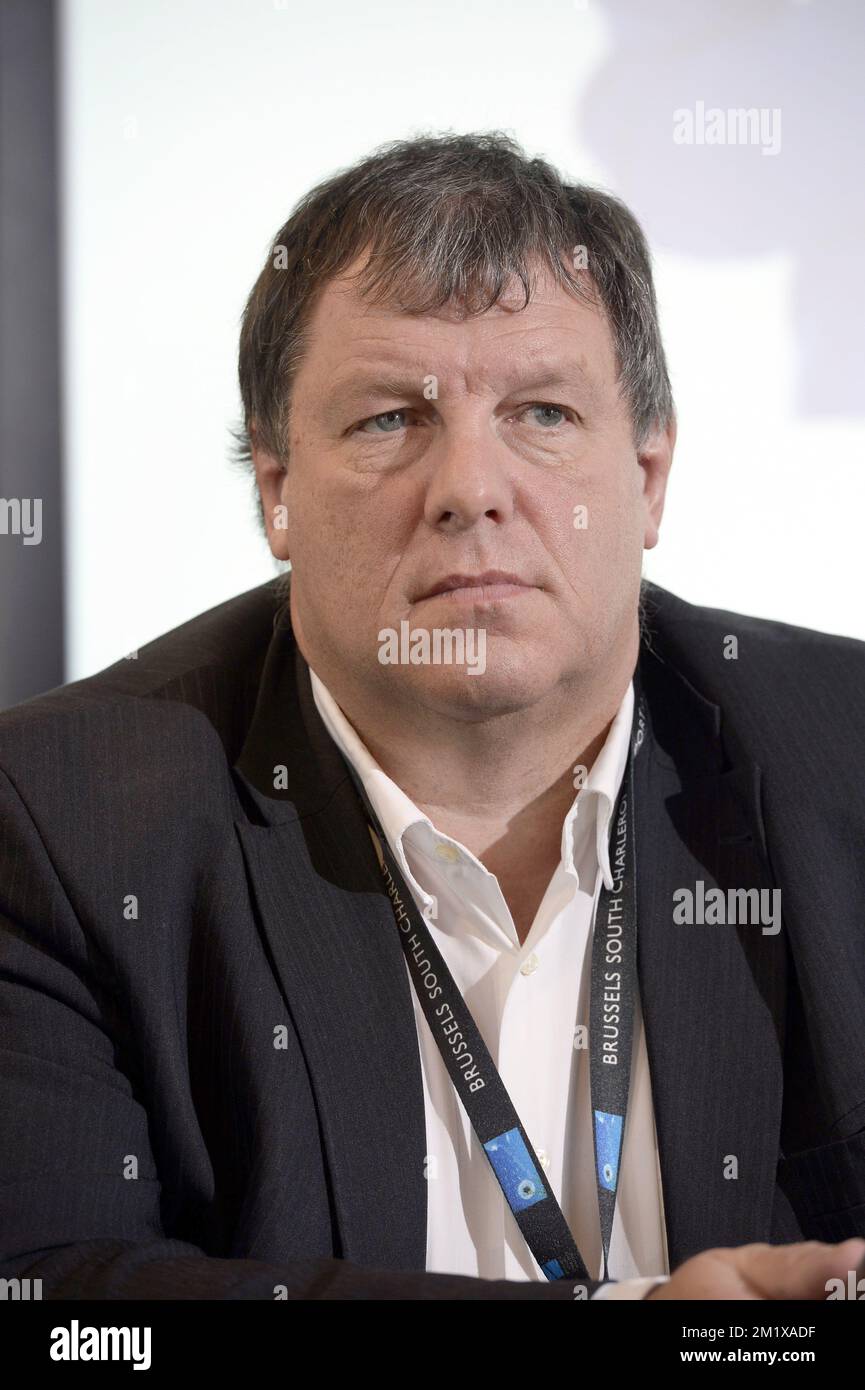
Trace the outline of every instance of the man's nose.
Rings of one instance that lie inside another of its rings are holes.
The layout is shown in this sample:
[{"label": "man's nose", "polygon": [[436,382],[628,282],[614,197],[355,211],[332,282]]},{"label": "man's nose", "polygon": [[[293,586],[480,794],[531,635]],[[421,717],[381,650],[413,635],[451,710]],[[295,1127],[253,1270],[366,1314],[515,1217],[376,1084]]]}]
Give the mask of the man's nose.
[{"label": "man's nose", "polygon": [[509,472],[506,446],[496,435],[489,420],[464,420],[460,423],[444,427],[433,444],[431,454],[432,467],[424,507],[425,519],[430,527],[456,532],[469,528],[483,518],[498,522],[508,521],[513,513],[512,479]]}]

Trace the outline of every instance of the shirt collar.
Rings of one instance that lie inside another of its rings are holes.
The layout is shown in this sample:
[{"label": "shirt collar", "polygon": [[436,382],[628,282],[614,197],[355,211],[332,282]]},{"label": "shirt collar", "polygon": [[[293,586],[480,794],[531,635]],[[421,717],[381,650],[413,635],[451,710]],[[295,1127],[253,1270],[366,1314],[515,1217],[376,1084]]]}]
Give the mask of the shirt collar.
[{"label": "shirt collar", "polygon": [[[332,738],[356,771],[391,846],[396,850],[403,870],[407,869],[402,842],[403,835],[413,825],[426,825],[431,835],[439,836],[432,823],[384,771],[366,747],[322,681],[310,667],[311,686],[318,711]],[[597,857],[607,889],[612,890],[613,881],[609,857],[609,826],[627,760],[634,701],[633,682],[630,682],[609,730],[607,737],[564,821],[562,833],[562,859],[565,866],[573,867],[574,828],[580,808],[594,809]]]},{"label": "shirt collar", "polygon": [[436,834],[433,824],[384,771],[362,741],[322,681],[310,667],[311,684],[316,706],[329,733],[357,773],[389,843],[396,852],[404,872],[408,869],[402,844],[403,835],[413,825],[422,824],[427,826],[431,834]]}]

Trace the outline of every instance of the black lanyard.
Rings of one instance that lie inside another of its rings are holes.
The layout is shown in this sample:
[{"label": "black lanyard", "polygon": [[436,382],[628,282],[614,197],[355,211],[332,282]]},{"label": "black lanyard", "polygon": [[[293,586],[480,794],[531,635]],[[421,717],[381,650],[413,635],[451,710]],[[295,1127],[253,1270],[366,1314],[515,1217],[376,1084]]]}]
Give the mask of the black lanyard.
[{"label": "black lanyard", "polygon": [[[479,1031],[390,852],[388,842],[357,773],[345,759],[367,815],[410,974],[417,996],[448,1072],[517,1223],[533,1255],[547,1279],[590,1277],[560,1206],[542,1175],[542,1168]],[[604,1279],[608,1279],[608,1257],[618,1187],[621,1151],[628,1102],[635,1002],[637,933],[633,763],[645,736],[646,720],[637,672],[635,676],[634,714],[627,761],[609,834],[613,891],[602,888],[595,917],[592,952],[589,1036],[590,1080],[597,1188],[603,1250]]]}]

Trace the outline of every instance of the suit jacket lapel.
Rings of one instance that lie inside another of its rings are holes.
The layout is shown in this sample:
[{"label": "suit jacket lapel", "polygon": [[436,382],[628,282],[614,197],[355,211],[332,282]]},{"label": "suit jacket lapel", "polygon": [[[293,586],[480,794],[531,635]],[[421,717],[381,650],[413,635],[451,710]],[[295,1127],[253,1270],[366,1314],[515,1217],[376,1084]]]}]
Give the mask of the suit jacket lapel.
[{"label": "suit jacket lapel", "polygon": [[703,882],[706,888],[774,888],[763,850],[759,792],[760,767],[741,757],[733,766],[723,759],[720,710],[653,655],[643,652],[641,668],[649,715],[648,757],[636,762],[638,897],[638,966],[661,1168],[671,1269],[695,1252],[714,1246],[732,1246],[770,1238],[781,1119],[786,971],[785,932],[765,936],[760,925],[674,925],[673,891]]},{"label": "suit jacket lapel", "polygon": [[425,1115],[418,1043],[407,970],[373,848],[345,763],[317,714],[306,663],[297,649],[286,613],[276,628],[266,660],[254,717],[235,770],[250,819],[236,822],[256,900],[286,1006],[307,1058],[331,1180],[336,1254],[353,1261],[387,1268],[424,1269],[426,1252]]}]

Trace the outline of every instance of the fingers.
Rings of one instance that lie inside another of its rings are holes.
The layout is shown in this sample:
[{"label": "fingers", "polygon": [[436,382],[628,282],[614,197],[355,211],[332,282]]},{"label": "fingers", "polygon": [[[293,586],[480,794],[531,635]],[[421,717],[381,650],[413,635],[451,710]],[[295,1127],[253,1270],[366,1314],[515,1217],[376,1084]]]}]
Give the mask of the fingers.
[{"label": "fingers", "polygon": [[740,1248],[739,1254],[746,1257],[741,1268],[756,1297],[776,1300],[827,1299],[829,1280],[840,1279],[846,1287],[849,1271],[855,1271],[865,1255],[865,1239],[856,1237],[837,1244],[809,1241],[789,1246],[753,1245]]}]

